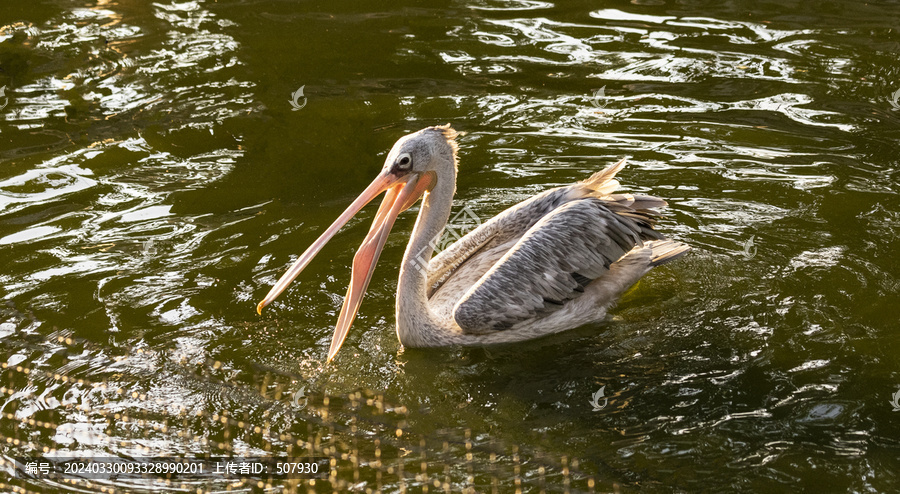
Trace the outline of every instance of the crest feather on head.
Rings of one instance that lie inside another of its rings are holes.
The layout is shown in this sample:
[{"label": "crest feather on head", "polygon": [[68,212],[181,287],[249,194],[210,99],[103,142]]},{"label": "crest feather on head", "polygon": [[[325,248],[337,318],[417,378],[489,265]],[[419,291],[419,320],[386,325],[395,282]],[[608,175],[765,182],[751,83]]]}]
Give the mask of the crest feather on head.
[{"label": "crest feather on head", "polygon": [[428,128],[428,130],[434,130],[440,132],[445,138],[453,150],[454,154],[458,151],[458,144],[456,140],[457,137],[465,136],[465,132],[459,132],[452,128],[450,123],[440,126],[433,126]]}]

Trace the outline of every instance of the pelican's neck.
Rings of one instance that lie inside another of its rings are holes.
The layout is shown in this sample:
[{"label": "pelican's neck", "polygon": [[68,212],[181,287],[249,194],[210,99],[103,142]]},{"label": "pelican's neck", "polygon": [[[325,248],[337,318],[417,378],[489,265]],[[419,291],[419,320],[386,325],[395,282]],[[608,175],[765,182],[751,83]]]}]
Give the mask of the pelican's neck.
[{"label": "pelican's neck", "polygon": [[401,343],[407,346],[427,346],[427,342],[447,342],[454,332],[452,322],[443,320],[432,311],[428,302],[427,291],[427,268],[436,245],[450,216],[455,186],[455,172],[452,176],[439,178],[432,191],[424,196],[419,214],[402,262],[397,290],[396,307],[397,332]]}]

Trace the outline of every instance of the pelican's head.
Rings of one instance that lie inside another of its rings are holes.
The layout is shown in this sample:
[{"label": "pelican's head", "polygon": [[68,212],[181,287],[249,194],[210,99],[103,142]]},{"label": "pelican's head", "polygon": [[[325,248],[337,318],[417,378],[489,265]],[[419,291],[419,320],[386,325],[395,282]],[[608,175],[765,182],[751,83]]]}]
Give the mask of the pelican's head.
[{"label": "pelican's head", "polygon": [[439,183],[454,187],[457,164],[457,145],[455,139],[459,134],[448,125],[430,127],[405,136],[398,140],[387,155],[384,166],[378,176],[344,212],[304,253],[278,281],[258,305],[258,312],[280,295],[338,230],[372,199],[385,191],[385,195],[368,234],[354,258],[350,284],[338,321],[328,357],[329,362],[338,351],[356,314],[390,230],[399,213],[410,207]]},{"label": "pelican's head", "polygon": [[446,180],[454,179],[457,167],[457,147],[456,138],[459,134],[448,125],[429,127],[414,133],[409,134],[399,139],[387,155],[382,173],[389,173],[399,176],[410,173],[417,174],[433,173],[436,179]]}]

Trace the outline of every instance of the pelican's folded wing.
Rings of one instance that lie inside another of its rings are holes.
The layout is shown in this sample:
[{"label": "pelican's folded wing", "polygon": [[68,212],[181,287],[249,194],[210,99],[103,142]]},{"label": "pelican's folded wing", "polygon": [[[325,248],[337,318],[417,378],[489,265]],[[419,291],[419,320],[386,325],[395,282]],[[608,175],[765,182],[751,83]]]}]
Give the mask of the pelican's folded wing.
[{"label": "pelican's folded wing", "polygon": [[454,318],[465,333],[482,334],[510,328],[523,321],[560,309],[568,301],[581,295],[586,285],[605,274],[611,265],[644,240],[665,238],[653,229],[653,212],[645,209],[633,209],[624,196],[604,199],[589,197],[565,203],[542,218],[461,298],[454,309]]},{"label": "pelican's folded wing", "polygon": [[479,250],[492,248],[520,238],[544,215],[548,214],[566,202],[571,200],[573,186],[567,186],[549,190],[507,209],[479,226],[430,260],[428,271],[429,296],[444,281],[464,262],[471,258]]}]

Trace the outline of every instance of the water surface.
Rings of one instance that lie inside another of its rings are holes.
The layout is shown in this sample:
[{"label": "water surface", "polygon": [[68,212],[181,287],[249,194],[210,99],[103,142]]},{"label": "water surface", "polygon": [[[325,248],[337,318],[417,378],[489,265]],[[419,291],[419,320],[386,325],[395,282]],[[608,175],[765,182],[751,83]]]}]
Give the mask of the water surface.
[{"label": "water surface", "polygon": [[[323,456],[335,458],[327,480],[279,482],[273,490],[357,491],[651,491],[769,492],[783,490],[890,492],[900,486],[900,394],[897,240],[900,12],[891,2],[714,2],[692,1],[577,2],[503,1],[352,3],[253,1],[119,2],[15,2],[0,11],[0,186],[0,387],[3,490],[54,492],[75,488],[58,480],[11,478],[14,456],[73,453],[128,457],[205,454]],[[349,277],[353,253],[366,232],[375,208],[367,209],[335,238],[295,284],[259,318],[253,308],[275,280],[374,177],[392,143],[403,134],[447,121],[463,132],[455,213],[467,209],[485,219],[540,191],[581,179],[626,155],[631,159],[620,178],[625,190],[664,196],[670,204],[659,230],[694,247],[689,256],[652,272],[625,295],[606,321],[528,343],[479,349],[403,350],[395,337],[393,312],[397,270],[416,208],[399,219],[349,338],[333,364],[323,364]],[[122,492],[161,485],[73,481],[82,491]],[[219,492],[227,486],[218,481],[167,487]],[[606,405],[596,412],[589,401],[602,386]],[[231,489],[266,490],[247,480]]]}]

